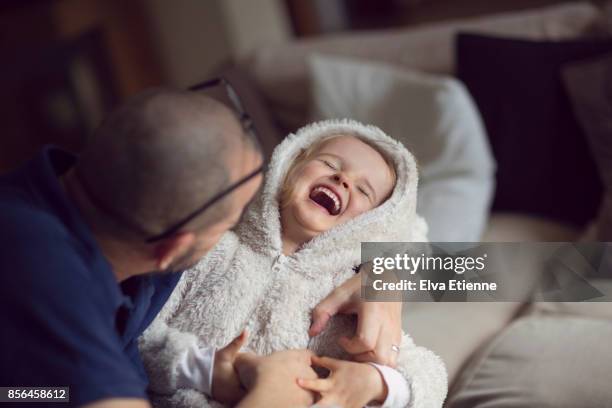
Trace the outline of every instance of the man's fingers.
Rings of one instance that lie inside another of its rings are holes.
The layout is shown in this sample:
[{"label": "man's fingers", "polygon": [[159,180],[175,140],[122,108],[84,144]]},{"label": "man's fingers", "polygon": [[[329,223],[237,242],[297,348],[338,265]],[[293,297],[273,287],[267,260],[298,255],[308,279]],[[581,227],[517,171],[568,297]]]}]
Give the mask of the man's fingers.
[{"label": "man's fingers", "polygon": [[328,379],[307,379],[300,378],[298,381],[298,385],[303,388],[312,391],[321,393],[329,391],[332,387],[332,381]]},{"label": "man's fingers", "polygon": [[367,352],[351,356],[353,357],[353,361],[360,362],[371,362],[388,366],[394,368],[397,366],[397,352],[392,352],[392,354],[388,354],[380,355],[374,351]]},{"label": "man's fingers", "polygon": [[310,337],[316,336],[322,332],[327,324],[331,316],[329,313],[320,313],[314,314],[313,312],[313,321],[308,333]]},{"label": "man's fingers", "polygon": [[233,359],[239,351],[245,342],[247,337],[247,333],[245,329],[242,333],[226,346],[218,352],[218,357],[225,359]]},{"label": "man's fingers", "polygon": [[239,379],[243,386],[250,390],[253,386],[255,381],[255,368],[257,365],[259,357],[253,353],[238,353],[234,361],[234,368],[238,375]]},{"label": "man's fingers", "polygon": [[337,297],[333,293],[326,298],[318,305],[314,308],[312,315],[312,322],[311,326],[309,330],[309,336],[313,337],[321,333],[327,324],[331,317],[337,313],[339,308],[340,302]]},{"label": "man's fingers", "polygon": [[318,401],[316,403],[313,407],[314,408],[336,408],[341,406],[341,405],[338,401],[337,397],[333,395],[327,395],[322,398]]},{"label": "man's fingers", "polygon": [[326,368],[330,370],[334,370],[337,368],[338,364],[338,360],[328,357],[324,357],[314,356],[313,355],[312,360],[313,365]]},{"label": "man's fingers", "polygon": [[245,353],[238,353],[234,362],[235,368],[238,370],[249,367],[255,366],[257,361],[258,357],[256,354],[249,352]]},{"label": "man's fingers", "polygon": [[314,309],[312,318],[313,322],[309,331],[311,337],[319,334],[325,327],[330,318],[339,312],[347,314],[351,314],[355,312],[356,306],[360,303],[355,301],[359,297],[361,281],[360,274],[356,274],[355,276],[349,279],[336,289],[329,295]]},{"label": "man's fingers", "polygon": [[377,344],[374,350],[374,359],[368,361],[389,366],[395,368],[397,364],[397,361],[399,353],[395,351],[393,346],[399,347],[401,341],[401,337],[399,341],[395,338],[396,336],[388,332],[381,330],[380,336],[379,336]]},{"label": "man's fingers", "polygon": [[294,350],[291,350],[292,354],[293,352],[297,360],[301,360],[304,364],[310,366],[311,364],[312,358],[316,355],[311,350],[307,349],[298,349]]},{"label": "man's fingers", "polygon": [[[352,356],[353,361],[360,362],[375,362],[379,363],[376,360],[376,355],[374,351],[369,351],[364,353],[358,354]],[[380,363],[378,364],[382,364],[384,363]]]},{"label": "man's fingers", "polygon": [[245,342],[248,336],[248,333],[246,329],[245,329],[227,346],[226,347],[234,348],[237,346],[242,347],[242,346]]},{"label": "man's fingers", "polygon": [[399,354],[398,352],[394,350],[393,345],[399,346],[402,341],[398,341],[395,343],[389,341],[390,337],[381,336],[379,339],[379,344],[372,350],[362,353],[352,355],[353,360],[357,362],[372,362],[388,366],[394,368],[396,367]]},{"label": "man's fingers", "polygon": [[358,316],[358,325],[356,333],[352,338],[341,337],[339,340],[340,345],[350,354],[353,355],[359,354],[375,350],[380,332],[381,328],[380,322],[374,314],[368,313],[370,314],[362,314]]}]

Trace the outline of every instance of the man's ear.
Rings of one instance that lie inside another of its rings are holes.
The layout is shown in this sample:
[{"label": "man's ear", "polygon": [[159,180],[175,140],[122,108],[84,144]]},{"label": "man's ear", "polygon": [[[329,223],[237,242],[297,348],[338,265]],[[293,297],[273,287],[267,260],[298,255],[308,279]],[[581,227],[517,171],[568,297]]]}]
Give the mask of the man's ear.
[{"label": "man's ear", "polygon": [[195,241],[196,237],[193,232],[180,232],[169,237],[158,243],[154,250],[155,261],[157,269],[162,271],[168,268],[172,263],[174,261],[184,255],[191,248]]}]

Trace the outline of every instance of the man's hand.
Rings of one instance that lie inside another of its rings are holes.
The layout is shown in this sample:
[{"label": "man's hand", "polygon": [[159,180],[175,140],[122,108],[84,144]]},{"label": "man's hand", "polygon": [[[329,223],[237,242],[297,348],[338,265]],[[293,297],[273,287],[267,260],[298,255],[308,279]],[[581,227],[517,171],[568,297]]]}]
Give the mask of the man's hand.
[{"label": "man's hand", "polygon": [[380,404],[387,398],[387,388],[381,374],[376,368],[369,364],[345,361],[326,357],[313,357],[312,361],[317,366],[326,368],[331,371],[327,378],[313,379],[299,379],[298,384],[304,388],[318,393],[321,397],[317,402],[317,406],[328,407],[361,408],[374,401]]},{"label": "man's hand", "polygon": [[224,348],[217,351],[215,355],[212,384],[212,395],[214,399],[225,404],[234,405],[244,397],[246,391],[242,387],[237,373],[235,367],[235,361],[241,348],[245,341],[247,336],[246,331],[243,331],[240,335]]},{"label": "man's hand", "polygon": [[312,351],[304,350],[289,350],[274,353],[268,356],[259,356],[249,353],[243,353],[236,356],[235,367],[242,383],[249,391],[247,395],[237,407],[243,408],[279,406],[292,407],[308,407],[314,402],[314,394],[300,387],[297,383],[297,378],[314,379],[318,377],[311,366]]},{"label": "man's hand", "polygon": [[309,332],[309,336],[315,336],[322,332],[331,317],[338,313],[351,314],[356,314],[358,318],[357,330],[353,338],[342,337],[339,341],[340,345],[353,356],[355,361],[367,361],[395,367],[397,363],[398,353],[393,350],[394,346],[400,346],[401,338],[401,312],[402,306],[401,302],[367,302],[361,298],[361,271],[338,288],[337,288],[318,305],[313,312],[313,321]]},{"label": "man's hand", "polygon": [[106,399],[90,403],[79,407],[82,408],[152,408],[148,401],[140,399],[132,398],[112,398],[110,399]]}]

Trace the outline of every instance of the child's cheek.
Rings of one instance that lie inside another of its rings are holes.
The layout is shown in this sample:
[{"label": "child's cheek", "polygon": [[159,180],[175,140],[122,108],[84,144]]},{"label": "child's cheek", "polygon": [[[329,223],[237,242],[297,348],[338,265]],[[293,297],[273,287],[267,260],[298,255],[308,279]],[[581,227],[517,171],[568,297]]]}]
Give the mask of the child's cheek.
[{"label": "child's cheek", "polygon": [[349,208],[347,209],[347,213],[350,218],[354,218],[369,210],[370,209],[368,205],[360,200],[356,201],[353,201],[349,204]]},{"label": "child's cheek", "polygon": [[293,180],[293,182],[296,187],[300,187],[304,188],[306,185],[310,184],[310,182],[312,178],[312,173],[311,169],[308,168],[308,166],[304,166],[299,172]]},{"label": "child's cheek", "polygon": [[318,163],[312,162],[303,167],[302,176],[306,178],[315,178],[320,176],[324,174],[324,172],[321,167],[316,164]]}]

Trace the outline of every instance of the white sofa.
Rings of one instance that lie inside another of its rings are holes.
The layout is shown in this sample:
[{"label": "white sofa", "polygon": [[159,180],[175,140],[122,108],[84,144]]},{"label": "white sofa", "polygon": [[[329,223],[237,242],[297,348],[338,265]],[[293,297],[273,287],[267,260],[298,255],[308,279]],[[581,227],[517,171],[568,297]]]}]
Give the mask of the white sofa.
[{"label": "white sofa", "polygon": [[[314,53],[333,54],[382,61],[398,66],[439,74],[453,75],[454,69],[453,35],[460,30],[535,39],[559,40],[577,37],[599,24],[602,16],[601,11],[591,4],[584,2],[457,21],[447,22],[407,29],[355,33],[297,41],[282,45],[261,49],[238,63],[256,89],[262,96],[273,122],[280,134],[296,129],[307,121],[309,92],[307,58]],[[451,387],[448,402],[449,406],[472,406],[473,402],[465,404],[455,397],[467,385],[463,373],[474,371],[474,362],[494,337],[521,316],[546,313],[546,310],[526,303],[409,303],[404,305],[404,326],[414,337],[416,342],[432,349],[442,357],[447,366]],[[551,221],[518,214],[497,214],[493,213],[482,241],[573,241],[583,232]],[[588,315],[590,309],[582,307],[580,314]],[[524,405],[488,405],[483,406],[520,406]],[[566,307],[561,313],[571,313]]]}]

